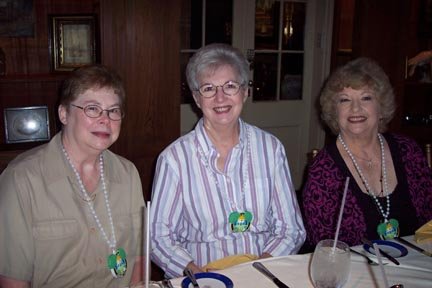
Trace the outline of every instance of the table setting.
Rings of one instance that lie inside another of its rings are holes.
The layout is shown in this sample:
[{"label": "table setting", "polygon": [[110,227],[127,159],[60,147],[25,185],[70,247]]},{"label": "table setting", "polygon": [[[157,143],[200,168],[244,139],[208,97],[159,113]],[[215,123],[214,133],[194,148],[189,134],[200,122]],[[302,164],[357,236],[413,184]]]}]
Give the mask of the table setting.
[{"label": "table setting", "polygon": [[273,287],[286,288],[301,287],[330,288],[354,288],[369,287],[385,288],[432,287],[432,253],[431,221],[417,230],[415,235],[392,239],[380,240],[360,239],[364,245],[350,247],[338,239],[340,227],[349,181],[347,176],[334,239],[323,239],[316,245],[314,253],[293,255],[254,260],[224,269],[211,272],[226,279],[226,282],[219,280],[201,285],[193,278],[206,279],[205,273],[199,273],[183,278],[171,279],[172,287],[191,288],[226,288]]},{"label": "table setting", "polygon": [[[245,263],[222,270],[212,272],[223,275],[232,281],[234,287],[238,288],[263,287],[278,287],[270,278],[264,275],[254,268],[253,264],[258,262],[264,264],[267,269],[276,277],[288,287],[314,287],[310,274],[310,267],[313,254],[303,254],[268,258]],[[406,255],[396,258],[400,264],[399,266],[384,258],[383,264],[390,286],[397,284],[404,284],[403,288],[412,287],[431,287],[432,279],[432,258],[408,246],[403,246],[409,251]],[[362,256],[351,252],[349,266],[350,266],[348,279],[343,288],[378,287],[384,287],[383,282],[383,277],[380,270],[379,265],[368,264],[368,261]],[[416,243],[413,235],[402,238],[411,243],[429,252],[432,252],[432,242]],[[363,245],[350,248],[368,257],[377,264],[378,262],[377,257],[364,249]],[[190,287],[181,285],[185,277],[171,279],[172,286],[177,288]],[[397,244],[397,239],[389,241]],[[201,288],[205,287],[200,285]]]},{"label": "table setting", "polygon": [[[242,288],[258,287],[301,288],[315,287],[372,288],[407,288],[411,287],[422,288],[432,288],[432,221],[430,221],[416,231],[414,235],[399,237],[390,240],[372,239],[361,239],[364,244],[351,247],[338,239],[339,230],[349,178],[347,178],[335,236],[335,239],[326,239],[319,242],[315,249],[314,253],[292,255],[260,259],[254,258],[247,254],[232,256],[220,260],[206,272],[193,274],[191,271],[187,276],[156,282],[150,280],[150,270],[145,268],[146,281],[132,288]],[[145,241],[144,250],[148,256],[150,248],[149,239],[149,215],[145,215]],[[321,286],[319,281],[328,281],[330,277],[332,282]],[[149,256],[146,267],[150,267],[150,261]],[[218,266],[225,268],[218,270],[214,268]],[[147,205],[150,211],[150,201]]]}]

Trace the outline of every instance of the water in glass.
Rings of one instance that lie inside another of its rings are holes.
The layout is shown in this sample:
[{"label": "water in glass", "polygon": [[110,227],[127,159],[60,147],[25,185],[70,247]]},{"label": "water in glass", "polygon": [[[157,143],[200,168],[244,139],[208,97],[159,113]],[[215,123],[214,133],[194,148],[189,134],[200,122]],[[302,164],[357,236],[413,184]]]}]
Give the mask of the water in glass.
[{"label": "water in glass", "polygon": [[326,240],[321,240],[317,245],[314,252],[310,268],[311,278],[315,287],[318,288],[341,288],[348,280],[350,269],[350,255],[349,246],[345,243],[341,241],[338,241],[335,250],[333,247],[334,240],[328,239]]}]

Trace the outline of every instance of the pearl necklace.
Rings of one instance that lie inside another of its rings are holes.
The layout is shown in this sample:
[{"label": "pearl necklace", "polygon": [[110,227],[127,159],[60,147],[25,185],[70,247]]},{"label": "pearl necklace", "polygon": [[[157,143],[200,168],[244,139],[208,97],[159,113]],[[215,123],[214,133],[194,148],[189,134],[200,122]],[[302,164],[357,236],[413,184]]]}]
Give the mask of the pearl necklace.
[{"label": "pearl necklace", "polygon": [[[248,180],[248,169],[250,153],[250,132],[248,127],[246,125],[242,126],[246,129],[246,132],[247,137],[246,142],[246,151],[247,151],[245,160],[242,166],[243,181],[241,191],[241,199],[237,202],[243,203],[245,197],[245,193],[246,187]],[[206,169],[211,172],[210,174],[215,184],[218,191],[222,191],[222,190],[217,179],[217,175],[216,174],[210,165],[208,160],[203,151],[201,145],[197,142],[198,151]],[[224,198],[230,203],[231,209],[235,210],[239,210],[236,203],[230,198],[227,190]],[[204,127],[203,125],[203,129],[205,129]]]},{"label": "pearl necklace", "polygon": [[384,184],[383,191],[386,196],[386,211],[384,214],[384,209],[374,193],[373,193],[371,188],[369,184],[363,174],[363,173],[354,156],[342,138],[341,134],[338,135],[338,138],[342,145],[344,149],[347,153],[351,159],[353,164],[365,187],[368,193],[374,200],[381,214],[384,218],[387,223],[390,212],[390,198],[388,193],[387,176],[385,161],[384,145],[382,135],[378,133],[378,137],[380,145],[381,155],[381,167],[383,180]]},{"label": "pearl necklace", "polygon": [[68,154],[63,145],[62,146],[62,150],[74,173],[79,184],[80,189],[80,193],[84,198],[88,204],[89,208],[94,219],[106,242],[115,255],[115,250],[117,245],[115,232],[109,200],[104,175],[104,170],[103,157],[100,153],[99,159],[100,177],[102,185],[102,188],[105,200],[105,204],[107,211],[109,222],[111,228],[112,236],[111,241],[108,237],[100,221],[99,217],[98,217],[91,201],[91,198],[85,188],[78,172],[74,166]]}]

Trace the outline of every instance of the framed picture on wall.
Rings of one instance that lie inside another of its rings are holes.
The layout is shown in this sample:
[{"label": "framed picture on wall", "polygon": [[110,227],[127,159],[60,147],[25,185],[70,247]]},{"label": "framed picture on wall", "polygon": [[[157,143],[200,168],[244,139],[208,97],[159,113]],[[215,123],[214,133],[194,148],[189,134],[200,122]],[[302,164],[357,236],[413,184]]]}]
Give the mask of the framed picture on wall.
[{"label": "framed picture on wall", "polygon": [[97,63],[98,54],[96,16],[92,14],[93,15],[49,15],[51,31],[50,44],[52,63],[52,67],[54,71],[70,71],[82,66]]},{"label": "framed picture on wall", "polygon": [[32,107],[25,107],[5,108],[4,113],[5,133],[6,143],[36,142],[37,141],[48,141],[50,138],[49,121],[48,106],[34,106]]}]

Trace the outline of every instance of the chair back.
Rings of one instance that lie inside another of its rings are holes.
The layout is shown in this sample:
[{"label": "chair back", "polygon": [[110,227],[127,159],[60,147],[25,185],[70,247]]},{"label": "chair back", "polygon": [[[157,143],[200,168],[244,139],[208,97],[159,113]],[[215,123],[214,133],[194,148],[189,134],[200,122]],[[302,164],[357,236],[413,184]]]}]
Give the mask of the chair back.
[{"label": "chair back", "polygon": [[432,159],[431,144],[429,143],[425,145],[425,152],[428,166],[430,167],[428,168],[432,168]]}]

